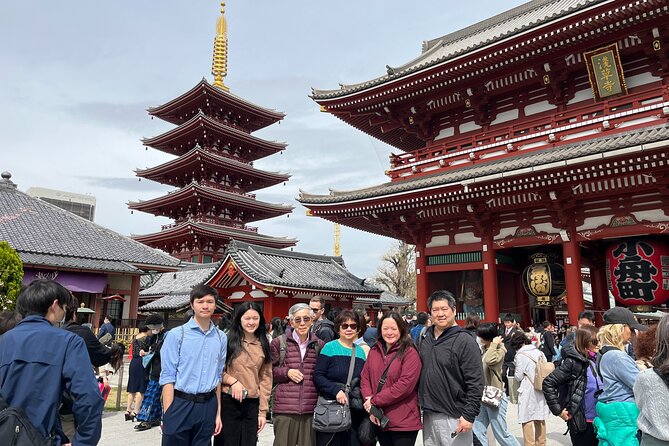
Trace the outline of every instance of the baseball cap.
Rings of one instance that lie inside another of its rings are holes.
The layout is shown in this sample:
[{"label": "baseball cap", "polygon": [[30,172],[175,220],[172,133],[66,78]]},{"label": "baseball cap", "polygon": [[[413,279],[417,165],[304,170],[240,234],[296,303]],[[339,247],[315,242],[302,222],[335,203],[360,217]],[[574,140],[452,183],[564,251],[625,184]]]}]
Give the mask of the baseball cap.
[{"label": "baseball cap", "polygon": [[613,307],[604,313],[603,317],[605,324],[621,324],[628,325],[631,327],[640,331],[644,331],[648,330],[648,327],[644,325],[639,323],[636,319],[634,315],[629,309],[622,307]]}]

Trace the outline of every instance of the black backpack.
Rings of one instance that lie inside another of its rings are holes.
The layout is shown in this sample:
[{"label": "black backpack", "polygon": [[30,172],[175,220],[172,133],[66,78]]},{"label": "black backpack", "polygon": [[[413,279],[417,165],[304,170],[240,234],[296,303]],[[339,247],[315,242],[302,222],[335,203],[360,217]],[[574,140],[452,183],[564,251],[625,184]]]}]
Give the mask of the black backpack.
[{"label": "black backpack", "polygon": [[22,408],[12,407],[8,407],[6,401],[0,395],[0,437],[5,444],[9,444],[15,446],[52,446],[56,443],[54,436],[45,437],[33,425],[30,421]]}]

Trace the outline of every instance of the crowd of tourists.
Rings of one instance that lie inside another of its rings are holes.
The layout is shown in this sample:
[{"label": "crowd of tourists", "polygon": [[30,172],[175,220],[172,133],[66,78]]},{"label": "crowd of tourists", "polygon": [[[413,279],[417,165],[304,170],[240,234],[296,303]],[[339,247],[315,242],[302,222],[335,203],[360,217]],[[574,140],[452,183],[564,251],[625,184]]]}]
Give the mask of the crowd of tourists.
[{"label": "crowd of tourists", "polygon": [[[326,318],[323,298],[291,306],[286,321],[276,318],[266,324],[261,307],[255,302],[242,302],[231,317],[222,317],[217,326],[212,320],[218,297],[215,288],[197,285],[190,294],[191,314],[182,325],[167,331],[161,315],[150,314],[132,341],[126,420],[136,420],[136,431],[162,426],[162,445],[211,445],[256,446],[259,434],[271,419],[275,446],[319,446],[414,445],[421,430],[424,445],[487,445],[489,429],[501,446],[520,445],[510,432],[506,420],[510,402],[516,404],[525,446],[546,446],[546,419],[552,414],[563,419],[573,445],[669,445],[669,320],[667,316],[649,330],[627,309],[618,306],[603,313],[604,326],[595,328],[593,312],[583,311],[576,327],[558,329],[550,322],[524,330],[507,314],[500,325],[480,321],[477,315],[469,315],[464,328],[456,324],[456,300],[452,293],[438,290],[428,297],[428,313],[404,314],[394,311],[380,313],[374,327],[366,314],[348,309],[332,309]],[[24,444],[65,445],[96,445],[101,435],[105,380],[93,371],[107,364],[112,371],[122,365],[123,349],[114,342],[114,329],[107,319],[99,338],[74,320],[78,302],[65,288],[53,281],[38,279],[22,290],[17,302],[17,312],[0,313],[0,441],[31,439]]]}]

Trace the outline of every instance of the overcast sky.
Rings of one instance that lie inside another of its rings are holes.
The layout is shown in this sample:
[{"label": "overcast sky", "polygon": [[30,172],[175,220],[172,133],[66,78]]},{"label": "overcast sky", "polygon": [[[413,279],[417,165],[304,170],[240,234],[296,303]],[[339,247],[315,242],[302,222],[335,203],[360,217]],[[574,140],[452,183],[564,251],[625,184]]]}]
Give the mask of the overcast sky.
[{"label": "overcast sky", "polygon": [[[163,103],[192,88],[204,76],[211,82],[212,45],[220,4],[211,0],[119,0],[105,3],[90,0],[46,1],[25,0],[0,2],[0,171],[10,170],[21,191],[36,186],[94,195],[97,199],[96,222],[125,235],[154,232],[169,220],[127,210],[127,201],[157,197],[171,188],[135,177],[133,169],[153,166],[168,160],[170,156],[142,146],[140,139],[158,135],[174,126],[149,117],[145,108]],[[255,163],[258,168],[292,173],[289,183],[259,191],[258,199],[295,205],[293,215],[252,223],[266,234],[299,238],[298,251],[332,255],[333,229],[331,222],[305,216],[305,209],[295,201],[300,189],[313,193],[327,193],[329,188],[342,190],[355,189],[387,181],[388,155],[392,148],[320,111],[309,97],[311,87],[323,89],[338,88],[338,83],[356,83],[383,75],[386,65],[397,66],[419,56],[422,41],[439,37],[523,3],[517,0],[478,0],[474,2],[447,0],[423,0],[410,2],[387,0],[324,1],[314,0],[230,0],[226,6],[229,34],[229,74],[226,81],[232,92],[262,106],[287,113],[283,122],[257,132],[257,136],[290,144],[284,154],[269,157]],[[342,253],[349,269],[358,276],[371,277],[393,240],[342,227]]]}]

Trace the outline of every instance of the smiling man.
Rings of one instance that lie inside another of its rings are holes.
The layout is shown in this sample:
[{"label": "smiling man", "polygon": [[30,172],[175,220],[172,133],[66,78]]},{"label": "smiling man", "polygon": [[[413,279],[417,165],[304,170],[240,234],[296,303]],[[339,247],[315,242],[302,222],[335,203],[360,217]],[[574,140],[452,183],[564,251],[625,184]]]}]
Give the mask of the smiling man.
[{"label": "smiling man", "polygon": [[164,409],[162,446],[186,445],[197,446],[210,445],[212,436],[221,432],[220,403],[220,384],[227,351],[227,336],[210,321],[216,307],[217,292],[214,288],[199,284],[191,290],[190,303],[194,316],[181,327],[170,331],[165,338],[161,353],[161,368],[160,383],[163,387],[163,403]]},{"label": "smiling man", "polygon": [[480,349],[472,336],[455,323],[456,301],[451,291],[440,290],[431,294],[427,300],[433,324],[424,333],[419,340],[419,352],[423,366],[421,372],[419,387],[419,403],[424,412],[424,423],[423,436],[425,446],[457,446],[472,445],[473,439],[471,430],[475,419],[479,413],[484,385]]}]

